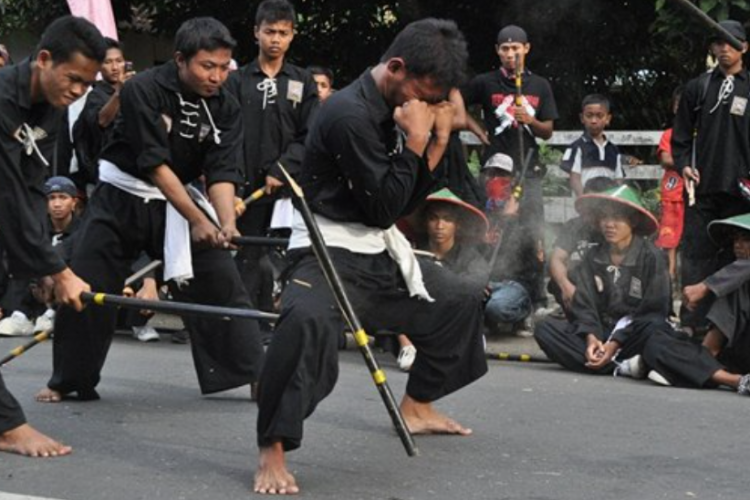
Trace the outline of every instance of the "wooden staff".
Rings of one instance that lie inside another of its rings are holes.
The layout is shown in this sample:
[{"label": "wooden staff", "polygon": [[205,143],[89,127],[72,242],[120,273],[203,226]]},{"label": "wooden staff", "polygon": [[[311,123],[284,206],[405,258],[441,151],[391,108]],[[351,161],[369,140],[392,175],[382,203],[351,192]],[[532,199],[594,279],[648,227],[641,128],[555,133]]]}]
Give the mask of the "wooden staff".
[{"label": "wooden staff", "polygon": [[137,299],[102,293],[83,292],[80,299],[84,302],[98,306],[118,306],[126,309],[147,310],[171,314],[216,317],[227,320],[235,318],[276,321],[280,315],[256,310],[196,304],[172,301],[161,301]]},{"label": "wooden staff", "polygon": [[744,48],[743,43],[699,8],[699,7],[687,0],[672,0],[678,5],[691,14],[693,17],[702,22],[702,24],[724,39],[738,51],[742,51]]},{"label": "wooden staff", "polygon": [[232,244],[239,246],[278,246],[287,247],[289,243],[289,239],[287,238],[259,237],[261,236],[241,236],[232,238]]},{"label": "wooden staff", "polygon": [[408,456],[418,456],[418,450],[411,434],[408,429],[387,382],[385,373],[381,369],[368,344],[368,337],[353,308],[338,274],[335,269],[321,232],[307,203],[301,188],[288,173],[284,167],[278,163],[294,195],[300,202],[298,207],[306,225],[313,250],[345,320],[351,329],[356,342],[370,372]]},{"label": "wooden staff", "polygon": [[534,356],[529,354],[515,354],[504,352],[497,353],[487,353],[487,358],[492,360],[509,361],[519,362],[542,363],[552,363],[552,361],[545,357]]},{"label": "wooden staff", "polygon": [[259,199],[265,195],[265,192],[264,188],[260,188],[255,191],[249,196],[243,200],[242,199],[242,203],[246,206]]},{"label": "wooden staff", "polygon": [[[523,107],[523,93],[522,89],[523,83],[523,61],[520,53],[516,53],[515,58],[515,86],[516,90],[515,97],[515,109],[517,110]],[[522,166],[526,164],[524,154],[525,154],[524,139],[524,124],[517,121],[519,146],[519,161]]]}]

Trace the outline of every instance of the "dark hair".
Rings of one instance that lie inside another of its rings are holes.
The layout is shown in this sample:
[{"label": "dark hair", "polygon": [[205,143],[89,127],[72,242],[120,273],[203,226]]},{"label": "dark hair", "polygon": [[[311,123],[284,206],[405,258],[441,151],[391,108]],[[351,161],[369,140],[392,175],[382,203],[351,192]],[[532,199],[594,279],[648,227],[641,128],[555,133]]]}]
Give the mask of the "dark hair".
[{"label": "dark hair", "polygon": [[212,52],[218,49],[235,49],[236,43],[226,26],[216,19],[211,17],[198,17],[187,20],[183,23],[178,30],[175,36],[175,51],[181,53],[186,60],[190,60],[194,56],[201,50]]},{"label": "dark hair", "polygon": [[122,44],[118,41],[109,37],[104,37],[105,45],[106,43],[107,50],[112,49],[117,49],[122,51]]},{"label": "dark hair", "polygon": [[611,106],[610,100],[605,96],[601,94],[589,94],[584,97],[581,104],[581,110],[583,111],[584,108],[589,105],[600,105],[605,108],[607,112],[610,112]]},{"label": "dark hair", "polygon": [[260,26],[264,21],[268,24],[272,24],[286,21],[291,22],[293,26],[295,25],[296,15],[293,5],[287,0],[264,0],[257,8],[255,20],[255,25]]},{"label": "dark hair", "polygon": [[584,194],[595,193],[600,193],[615,187],[619,184],[615,180],[608,177],[600,176],[602,177],[594,177],[588,180],[585,185],[583,190]]},{"label": "dark hair", "polygon": [[53,63],[57,64],[70,61],[74,54],[79,53],[87,58],[101,63],[106,56],[107,45],[102,35],[95,25],[83,18],[71,16],[64,16],[55,20],[46,28],[36,49],[35,55],[44,50],[48,51],[51,55]]},{"label": "dark hair", "polygon": [[445,89],[456,87],[465,81],[468,56],[467,44],[462,33],[457,27],[454,21],[431,18],[426,18],[409,24],[398,34],[381,59],[381,64],[395,57],[404,59],[406,69],[409,74],[416,77],[431,77],[435,84]]},{"label": "dark hair", "polygon": [[334,76],[332,70],[326,67],[320,66],[310,66],[306,69],[313,75],[321,75],[326,77],[329,81],[332,86],[334,82]]}]

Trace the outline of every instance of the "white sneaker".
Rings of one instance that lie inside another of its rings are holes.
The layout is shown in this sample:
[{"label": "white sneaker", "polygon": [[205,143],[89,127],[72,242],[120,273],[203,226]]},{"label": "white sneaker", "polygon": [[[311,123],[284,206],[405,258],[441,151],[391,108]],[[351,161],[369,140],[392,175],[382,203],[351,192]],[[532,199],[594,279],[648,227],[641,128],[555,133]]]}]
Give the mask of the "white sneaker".
[{"label": "white sneaker", "polygon": [[647,378],[653,382],[659,385],[666,386],[671,386],[672,384],[661,374],[654,370],[648,372]]},{"label": "white sneaker", "polygon": [[636,379],[644,379],[648,376],[647,368],[643,362],[641,355],[636,355],[628,359],[623,360],[618,366],[616,370],[616,375],[630,377]]},{"label": "white sneaker", "polygon": [[397,359],[397,363],[400,369],[405,372],[408,372],[411,368],[415,360],[417,352],[416,348],[412,345],[408,345],[401,348]]},{"label": "white sneaker", "polygon": [[138,340],[142,342],[152,342],[159,341],[160,337],[157,331],[152,327],[147,325],[140,327],[132,327],[133,333],[133,337]]},{"label": "white sneaker", "polygon": [[39,316],[36,320],[34,324],[34,333],[45,331],[51,331],[54,327],[54,323],[55,311],[49,308],[44,314]]},{"label": "white sneaker", "polygon": [[34,334],[34,324],[29,320],[25,314],[19,311],[14,311],[11,316],[0,320],[0,335],[5,336],[29,336]]}]

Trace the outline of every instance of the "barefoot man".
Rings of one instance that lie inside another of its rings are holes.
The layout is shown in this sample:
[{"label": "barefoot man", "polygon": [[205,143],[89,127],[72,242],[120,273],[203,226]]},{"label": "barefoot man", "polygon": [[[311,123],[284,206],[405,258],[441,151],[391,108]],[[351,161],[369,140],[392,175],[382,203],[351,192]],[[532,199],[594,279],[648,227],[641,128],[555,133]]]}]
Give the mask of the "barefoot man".
[{"label": "barefoot man", "polygon": [[[321,109],[308,135],[300,181],[355,309],[369,331],[381,329],[408,332],[418,351],[400,408],[411,432],[469,435],[471,431],[436,411],[433,402],[481,377],[487,370],[480,332],[482,313],[480,298],[449,287],[450,279],[438,266],[419,268],[402,234],[393,225],[426,197],[434,183],[433,172],[442,157],[451,132],[455,110],[448,100],[449,91],[463,81],[468,49],[462,34],[452,21],[426,19],[407,25],[375,67],[367,70],[357,81],[333,95]],[[308,234],[300,216],[296,215],[290,246],[291,271],[282,298],[282,313],[260,377],[258,426],[259,465],[253,490],[263,494],[296,494],[300,490],[285,464],[285,453],[300,447],[303,433],[303,421],[332,390],[338,375],[337,340],[345,325],[311,250]]]},{"label": "barefoot man", "polygon": [[[0,187],[0,239],[8,253],[8,262],[14,277],[33,277],[50,276],[55,284],[55,293],[58,301],[81,310],[80,294],[90,288],[67,267],[52,246],[47,233],[47,204],[43,189],[45,176],[52,161],[56,137],[64,108],[83,95],[94,80],[106,52],[106,46],[100,32],[90,23],[80,18],[68,16],[55,20],[45,32],[33,58],[0,71]],[[0,450],[35,457],[47,457],[69,454],[71,449],[37,431],[27,424],[21,407],[5,386],[0,374]]]}]

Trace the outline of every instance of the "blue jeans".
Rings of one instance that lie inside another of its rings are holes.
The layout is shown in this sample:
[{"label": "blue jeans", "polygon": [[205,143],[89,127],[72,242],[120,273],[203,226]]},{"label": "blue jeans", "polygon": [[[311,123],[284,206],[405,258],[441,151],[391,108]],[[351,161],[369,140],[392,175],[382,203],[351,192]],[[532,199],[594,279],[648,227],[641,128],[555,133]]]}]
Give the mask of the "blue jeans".
[{"label": "blue jeans", "polygon": [[531,314],[532,310],[531,300],[529,294],[525,288],[517,282],[510,280],[504,280],[500,282],[490,282],[491,295],[485,306],[485,316],[492,323],[514,323],[522,321]]}]

